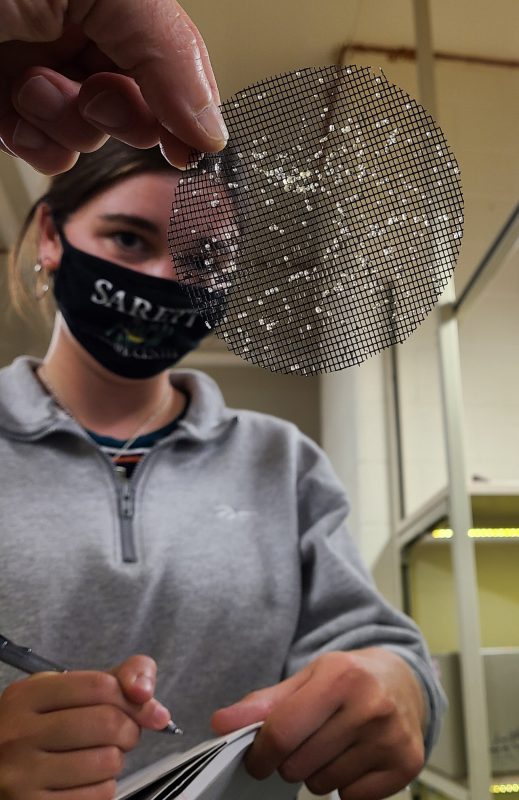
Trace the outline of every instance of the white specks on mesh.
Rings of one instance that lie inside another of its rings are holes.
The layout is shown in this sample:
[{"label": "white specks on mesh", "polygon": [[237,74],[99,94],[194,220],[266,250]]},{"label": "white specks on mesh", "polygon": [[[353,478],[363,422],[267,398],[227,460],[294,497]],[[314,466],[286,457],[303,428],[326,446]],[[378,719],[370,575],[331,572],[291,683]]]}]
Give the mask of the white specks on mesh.
[{"label": "white specks on mesh", "polygon": [[405,340],[431,310],[453,272],[459,250],[463,224],[463,203],[458,166],[438,125],[419,104],[400,89],[365,67],[305,69],[272,78],[238,93],[221,108],[231,136],[227,168],[221,169],[221,155],[207,155],[205,169],[189,171],[182,179],[174,199],[169,236],[170,250],[180,279],[187,283],[197,301],[196,285],[212,286],[225,294],[225,314],[216,315],[210,301],[198,306],[205,320],[231,351],[254,363],[274,371],[307,375],[338,370],[361,362],[386,347]]}]

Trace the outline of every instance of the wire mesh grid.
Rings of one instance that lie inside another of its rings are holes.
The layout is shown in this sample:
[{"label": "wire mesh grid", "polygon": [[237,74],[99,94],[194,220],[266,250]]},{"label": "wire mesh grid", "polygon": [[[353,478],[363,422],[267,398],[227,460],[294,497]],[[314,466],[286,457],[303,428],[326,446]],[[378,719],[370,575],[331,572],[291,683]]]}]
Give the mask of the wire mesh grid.
[{"label": "wire mesh grid", "polygon": [[307,375],[338,370],[360,363],[384,348],[406,339],[431,310],[453,272],[460,246],[463,222],[463,203],[458,166],[438,125],[413,98],[366,67],[310,68],[276,76],[237,93],[221,108],[232,139],[223,154],[206,155],[199,167],[191,169],[182,177],[174,199],[169,234],[170,251],[179,279],[185,283],[206,323],[230,350],[246,360],[276,372]]}]

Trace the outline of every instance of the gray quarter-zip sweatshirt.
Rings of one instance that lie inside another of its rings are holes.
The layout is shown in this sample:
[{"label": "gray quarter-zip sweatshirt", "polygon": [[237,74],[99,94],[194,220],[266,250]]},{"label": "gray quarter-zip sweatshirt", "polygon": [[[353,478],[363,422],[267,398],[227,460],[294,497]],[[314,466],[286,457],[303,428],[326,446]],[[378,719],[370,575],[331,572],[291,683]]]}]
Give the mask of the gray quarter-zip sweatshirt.
[{"label": "gray quarter-zip sweatshirt", "polygon": [[[177,748],[186,749],[212,735],[208,720],[214,710],[240,699],[246,692],[278,682],[323,652],[382,645],[399,653],[415,670],[423,685],[429,708],[426,750],[437,736],[443,701],[422,637],[412,621],[389,606],[377,592],[344,526],[349,505],[324,453],[291,424],[263,414],[227,409],[215,383],[201,372],[174,369],[170,380],[191,397],[188,411],[171,435],[159,442],[139,464],[129,482],[119,480],[110,461],[82,429],[46,393],[33,372],[37,362],[23,356],[0,372],[0,632],[70,669],[109,668],[135,653],[146,653],[158,661],[157,695],[186,733],[180,740],[145,731],[138,748],[126,757],[126,774]],[[0,690],[22,676],[13,669],[0,664]]]}]

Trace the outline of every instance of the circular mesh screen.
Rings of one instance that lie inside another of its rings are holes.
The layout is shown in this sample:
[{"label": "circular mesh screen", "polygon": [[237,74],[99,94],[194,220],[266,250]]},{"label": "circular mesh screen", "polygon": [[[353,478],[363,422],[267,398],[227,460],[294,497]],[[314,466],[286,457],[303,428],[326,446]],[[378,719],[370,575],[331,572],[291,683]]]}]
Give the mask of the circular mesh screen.
[{"label": "circular mesh screen", "polygon": [[206,322],[232,351],[246,360],[276,372],[306,375],[337,370],[360,363],[384,348],[406,339],[432,308],[454,270],[462,235],[462,196],[458,166],[438,125],[414,99],[369,69],[351,66],[306,69],[273,77],[237,93],[221,108],[232,139],[223,154],[206,155],[199,167],[184,173],[174,198],[169,235],[170,249],[179,280],[185,282]]}]

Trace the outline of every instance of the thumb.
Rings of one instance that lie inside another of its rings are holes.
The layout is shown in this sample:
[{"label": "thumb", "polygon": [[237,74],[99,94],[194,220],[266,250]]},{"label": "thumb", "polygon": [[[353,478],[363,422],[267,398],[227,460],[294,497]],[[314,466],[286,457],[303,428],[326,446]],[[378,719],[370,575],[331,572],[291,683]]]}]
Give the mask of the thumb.
[{"label": "thumb", "polygon": [[127,700],[133,703],[141,705],[153,698],[155,688],[157,668],[155,661],[150,657],[143,655],[135,655],[130,657],[110,671],[117,679],[120,685],[121,689]]},{"label": "thumb", "polygon": [[224,147],[227,139],[227,132],[218,107],[219,97],[213,72],[204,42],[195,25],[176,0],[95,0],[85,4],[83,0],[72,0],[69,9],[69,19],[81,26],[85,34],[122,70],[136,81],[149,108],[165,129],[182,142],[200,151],[217,151]]},{"label": "thumb", "polygon": [[158,730],[162,729],[171,721],[171,713],[159,701],[154,698],[157,668],[156,662],[150,657],[143,655],[133,655],[117,666],[109,671],[117,680],[125,699],[131,703],[134,711],[132,717],[142,727]]},{"label": "thumb", "polygon": [[211,726],[218,736],[259,721],[264,721],[278,704],[298,690],[309,679],[310,671],[306,668],[289,678],[277,684],[249,693],[239,701],[231,705],[218,710],[213,715],[211,719]]}]

